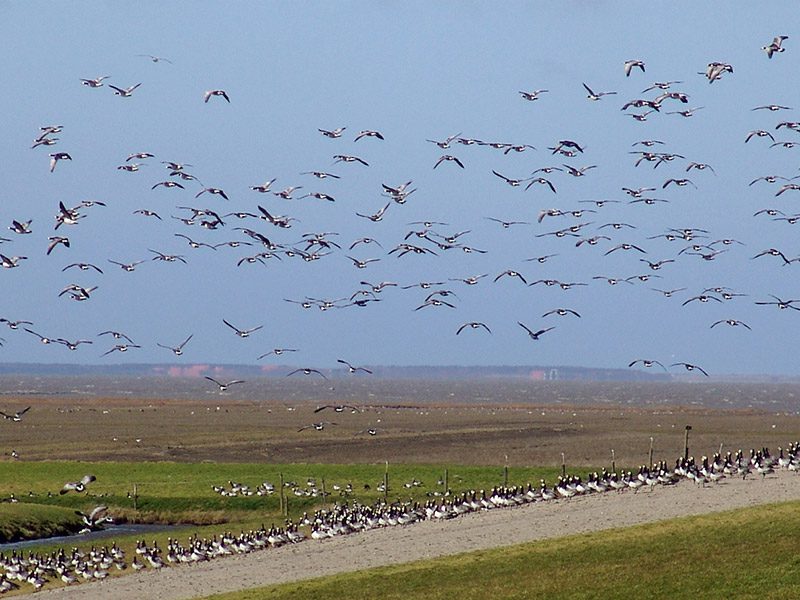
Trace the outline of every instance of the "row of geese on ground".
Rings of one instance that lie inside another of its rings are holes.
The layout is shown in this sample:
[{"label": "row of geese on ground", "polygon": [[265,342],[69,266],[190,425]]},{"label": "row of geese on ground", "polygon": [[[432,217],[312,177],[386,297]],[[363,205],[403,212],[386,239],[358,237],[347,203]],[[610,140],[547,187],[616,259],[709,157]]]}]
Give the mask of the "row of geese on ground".
[{"label": "row of geese on ground", "polygon": [[[270,527],[247,531],[235,536],[229,532],[210,538],[190,537],[185,546],[170,537],[165,552],[155,541],[149,547],[143,539],[138,541],[130,567],[137,571],[148,568],[156,571],[168,564],[198,563],[221,557],[252,552],[303,541],[308,538],[299,527],[309,527],[311,539],[322,539],[374,529],[431,520],[452,519],[469,513],[547,501],[568,500],[576,496],[631,491],[636,494],[641,487],[671,486],[687,479],[701,486],[729,477],[745,477],[754,472],[763,479],[777,469],[785,469],[797,473],[800,469],[800,443],[793,443],[785,450],[780,447],[778,457],[772,456],[768,448],[752,449],[748,457],[741,451],[703,458],[698,462],[693,459],[678,458],[672,469],[664,461],[650,466],[641,466],[637,473],[591,472],[585,480],[576,475],[561,477],[551,488],[542,480],[539,485],[496,486],[491,490],[470,490],[459,494],[448,491],[421,504],[416,501],[377,502],[370,506],[355,501],[335,504],[330,508],[319,509],[311,515],[305,513],[297,523],[288,520],[285,528]],[[10,556],[0,555],[0,594],[17,589],[25,582],[37,591],[55,578],[68,585],[83,581],[106,579],[112,569],[123,571],[129,566],[124,551],[114,542],[111,547],[94,548],[85,553],[75,548],[68,554],[63,548],[49,555],[23,554],[14,551]],[[245,490],[247,486],[229,481],[232,489]]]}]

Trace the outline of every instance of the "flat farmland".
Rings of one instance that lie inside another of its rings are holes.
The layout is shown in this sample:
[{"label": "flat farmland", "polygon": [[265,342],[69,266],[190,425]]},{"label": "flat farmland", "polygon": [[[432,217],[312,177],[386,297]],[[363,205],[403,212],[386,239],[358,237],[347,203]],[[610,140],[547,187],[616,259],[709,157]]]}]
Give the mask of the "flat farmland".
[{"label": "flat farmland", "polygon": [[611,466],[613,449],[617,465],[633,467],[647,460],[652,437],[655,459],[673,460],[683,454],[686,425],[690,426],[689,453],[698,456],[719,451],[784,446],[800,438],[800,418],[793,406],[800,387],[788,384],[592,383],[562,382],[522,383],[488,382],[378,382],[328,387],[302,382],[291,384],[266,380],[265,389],[234,394],[211,394],[194,380],[183,387],[199,390],[187,398],[172,381],[169,388],[141,389],[139,396],[103,389],[89,395],[73,384],[60,393],[16,393],[9,389],[0,398],[0,407],[7,415],[31,406],[20,422],[0,420],[0,453],[7,460],[173,461],[177,462],[376,463],[380,462],[472,465],[559,466],[563,458],[568,466]]}]

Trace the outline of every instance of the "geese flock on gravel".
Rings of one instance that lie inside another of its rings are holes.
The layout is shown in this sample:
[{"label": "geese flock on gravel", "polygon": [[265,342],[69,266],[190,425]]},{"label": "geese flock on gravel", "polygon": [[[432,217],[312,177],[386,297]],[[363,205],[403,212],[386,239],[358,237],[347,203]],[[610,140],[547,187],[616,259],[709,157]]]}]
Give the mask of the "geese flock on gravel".
[{"label": "geese flock on gravel", "polygon": [[[249,553],[304,541],[308,538],[318,540],[387,527],[409,525],[424,521],[453,519],[470,513],[537,503],[564,501],[564,510],[569,510],[569,500],[576,497],[612,493],[638,493],[641,488],[676,485],[687,480],[704,487],[730,477],[746,479],[748,474],[760,480],[780,469],[796,473],[800,472],[800,441],[778,449],[778,456],[773,456],[767,448],[751,449],[749,455],[740,450],[735,453],[718,454],[700,459],[679,457],[672,468],[663,461],[649,467],[643,464],[636,472],[591,472],[585,479],[577,475],[561,476],[551,487],[543,480],[537,485],[496,486],[490,490],[470,490],[455,494],[449,490],[436,495],[430,494],[426,501],[379,501],[369,506],[355,500],[331,505],[303,515],[295,522],[288,518],[285,527],[263,527],[235,535],[228,531],[207,539],[192,535],[185,545],[170,537],[163,549],[155,541],[149,545],[143,540],[136,541],[135,555],[129,564],[124,552],[116,543],[84,552],[76,548],[67,553],[63,548],[49,555],[25,554],[13,551],[10,556],[0,555],[0,593],[8,592],[25,583],[37,590],[55,578],[68,585],[84,581],[106,579],[112,570],[159,570],[167,565],[194,564],[226,556]],[[247,485],[230,481],[230,490],[216,485],[213,491],[228,496],[248,496],[254,493]],[[88,515],[83,515],[84,521],[105,518],[106,507],[98,507]],[[257,486],[258,496],[274,493],[274,486],[266,482]],[[415,479],[402,487],[421,487],[422,483]],[[316,486],[316,482],[310,478],[307,484]]]},{"label": "geese flock on gravel", "polygon": [[[484,139],[459,133],[419,140],[420,148],[436,149],[420,167],[452,180],[479,163],[475,152],[489,152],[494,166],[485,170],[485,196],[502,186],[530,195],[538,207],[510,216],[487,215],[475,222],[439,221],[424,213],[431,205],[408,207],[425,192],[408,177],[371,189],[350,189],[342,195],[380,197],[380,206],[345,206],[335,186],[344,186],[357,170],[375,169],[369,153],[376,144],[392,145],[392,136],[375,128],[310,127],[326,139],[327,152],[292,171],[264,178],[262,173],[244,173],[265,183],[223,187],[214,184],[213,169],[195,170],[191,163],[137,148],[117,159],[122,188],[136,195],[139,202],[158,202],[162,208],[127,206],[124,219],[112,200],[59,200],[52,227],[60,234],[39,237],[46,224],[25,214],[5,214],[11,236],[0,238],[2,270],[40,272],[28,263],[64,259],[62,272],[81,276],[52,292],[54,300],[97,303],[106,291],[104,268],[116,267],[127,273],[155,268],[183,268],[228,254],[229,276],[251,282],[255,272],[267,282],[272,265],[291,263],[293,270],[320,260],[352,264],[355,284],[340,276],[337,290],[297,290],[296,297],[271,297],[272,307],[291,305],[339,314],[344,310],[379,310],[383,300],[406,289],[409,323],[419,315],[441,310],[442,320],[460,340],[499,332],[540,343],[557,336],[556,327],[587,316],[600,285],[624,286],[644,285],[666,299],[687,290],[675,265],[680,262],[712,263],[737,258],[788,266],[800,261],[787,250],[758,247],[741,257],[745,243],[704,223],[678,224],[650,231],[656,213],[637,212],[686,201],[689,193],[713,194],[716,170],[691,148],[672,149],[668,142],[645,136],[626,144],[633,171],[626,171],[614,198],[593,197],[589,188],[579,192],[585,199],[561,198],[572,193],[572,180],[590,180],[606,165],[574,163],[591,157],[599,162],[605,149],[593,155],[585,142],[564,137],[538,143]],[[674,128],[690,128],[703,106],[689,106],[691,97],[724,94],[724,80],[735,76],[732,64],[713,60],[697,74],[696,67],[644,87],[638,95],[607,116],[624,115],[639,121],[676,118]],[[505,328],[492,299],[484,298],[482,313],[451,319],[465,296],[486,277],[497,286],[492,294],[504,294],[500,286],[542,286],[565,291],[595,286],[589,295],[572,292],[560,298],[545,294],[549,307],[514,315]],[[71,307],[59,307],[57,320],[2,318],[14,334],[0,343],[11,348],[35,340],[49,347],[84,352],[103,335],[87,331],[77,338],[50,332],[68,321]],[[747,293],[729,286],[712,285],[688,292],[683,306],[707,306],[709,327],[717,333],[727,325],[742,332],[758,328],[735,315]],[[800,121],[764,122],[765,116],[794,110],[773,101],[743,110],[758,120],[756,128],[741,134],[749,149],[764,141],[770,158],[800,143],[793,139],[775,139],[778,133],[792,135],[800,131]],[[264,324],[232,325],[231,317],[219,315],[203,323],[204,334],[187,331],[146,343],[178,357],[190,354],[198,337],[218,338],[227,329],[240,338],[257,337]],[[148,80],[111,84],[112,75],[79,78],[87,94],[106,102],[142,102]],[[84,222],[103,219],[106,229],[136,227],[150,242],[111,248],[108,256],[82,234]],[[499,252],[506,246],[502,231],[535,226],[529,247],[533,256],[517,258],[518,265],[493,264],[476,257]],[[414,257],[441,265],[426,280],[397,282],[382,279],[382,265]],[[214,87],[197,93],[196,102],[217,115],[237,109],[236,92]],[[750,185],[780,184],[770,198],[786,200],[792,191],[800,190],[796,175],[754,173]],[[69,142],[69,124],[42,125],[34,138],[31,152]],[[320,203],[309,231],[290,233],[300,219],[269,203]],[[77,152],[52,151],[43,177],[55,178],[65,169],[80,169],[85,157]],[[130,323],[120,323],[111,345],[97,356],[117,355],[144,347],[120,331]],[[755,217],[792,224],[800,219],[787,204],[755,209]],[[629,59],[617,70],[620,85],[650,73],[644,59]],[[569,266],[577,261],[622,271],[598,273],[579,282],[569,278]],[[764,294],[755,304],[800,311],[800,302],[779,292]],[[609,103],[618,91],[596,91],[596,85],[579,81],[593,106]],[[550,164],[540,160],[524,168],[502,161],[519,154],[532,155],[541,147]],[[395,239],[381,236],[377,222],[400,219],[408,228]],[[784,54],[789,35],[779,35],[761,48],[769,60]],[[443,255],[470,256],[476,273],[456,272]],[[549,89],[519,90],[523,102],[540,105],[549,101]],[[532,271],[548,262],[562,264],[562,277],[543,276]],[[709,373],[695,363],[679,360],[664,368]],[[160,69],[170,68],[170,59],[139,54]],[[283,354],[279,350],[253,349],[253,360]],[[286,373],[325,377],[320,370],[304,367]],[[425,152],[403,146],[404,155],[425,157]],[[130,294],[154,289],[140,280]],[[343,231],[329,230],[333,210]],[[340,360],[352,374],[369,371]],[[662,362],[649,358],[633,361],[648,366]],[[322,161],[342,169],[341,173],[329,173]],[[213,381],[222,392],[234,383]],[[102,98],[104,87],[119,97]],[[650,167],[643,180],[639,166]],[[207,285],[197,295],[211,293]],[[126,310],[114,311],[124,320]],[[547,206],[558,197],[559,206]]]}]

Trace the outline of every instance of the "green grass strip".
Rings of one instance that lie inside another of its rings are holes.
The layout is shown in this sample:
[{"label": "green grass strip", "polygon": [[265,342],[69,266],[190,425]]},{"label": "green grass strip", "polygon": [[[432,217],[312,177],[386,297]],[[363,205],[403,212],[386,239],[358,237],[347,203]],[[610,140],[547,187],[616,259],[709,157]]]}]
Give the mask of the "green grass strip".
[{"label": "green grass strip", "polygon": [[318,600],[364,599],[401,600],[452,600],[563,598],[592,599],[596,598],[743,599],[781,599],[800,598],[800,501],[675,520],[527,544],[321,578],[313,580],[211,596],[206,600],[273,600],[307,598]]},{"label": "green grass strip", "polygon": [[77,532],[82,527],[81,520],[72,509],[53,506],[20,503],[0,503],[0,543],[37,538],[43,538],[69,534]]}]

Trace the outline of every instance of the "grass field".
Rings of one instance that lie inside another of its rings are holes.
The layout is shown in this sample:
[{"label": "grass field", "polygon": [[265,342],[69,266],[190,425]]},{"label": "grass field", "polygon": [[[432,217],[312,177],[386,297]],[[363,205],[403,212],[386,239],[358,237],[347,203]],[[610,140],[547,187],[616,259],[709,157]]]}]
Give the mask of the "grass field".
[{"label": "grass field", "polygon": [[25,503],[5,503],[0,505],[0,543],[10,542],[37,537],[49,537],[76,533],[82,526],[81,519],[76,515],[74,510],[60,507]]},{"label": "grass field", "polygon": [[[307,493],[313,487],[321,491],[324,480],[328,496],[298,496],[291,487],[285,487],[289,518],[296,520],[303,514],[334,501],[356,501],[369,504],[385,497],[378,489],[383,480],[387,465],[277,465],[251,464],[98,462],[0,462],[0,496],[20,499],[18,504],[0,503],[0,541],[50,536],[74,529],[78,520],[74,510],[88,511],[100,504],[108,506],[110,514],[119,521],[177,524],[180,530],[153,535],[162,545],[168,536],[196,534],[210,536],[223,530],[245,530],[259,527],[262,523],[282,525],[286,517],[281,514],[279,492],[266,496],[224,497],[213,491],[214,485],[230,488],[229,481],[245,484],[254,489],[266,480],[279,489],[281,474],[285,482]],[[489,489],[504,482],[506,475],[503,469],[471,466],[389,465],[389,491],[385,496],[390,501],[426,500],[431,495],[443,492],[446,469],[449,488],[456,492],[472,489]],[[543,478],[552,482],[560,471],[552,467],[524,469],[508,468],[508,483],[513,484],[537,483]],[[58,494],[65,481],[76,481],[89,472],[98,478],[82,493]],[[116,540],[123,546],[133,546],[135,535]],[[344,489],[349,483],[354,491],[346,497],[333,486]],[[134,483],[137,494],[136,509],[133,498]]]},{"label": "grass field", "polygon": [[433,560],[227,594],[209,596],[206,600],[275,600],[305,598],[320,600],[362,599],[433,600],[457,598],[461,600],[555,598],[613,598],[728,599],[732,598],[785,599],[800,597],[800,558],[797,554],[797,540],[800,535],[800,503],[794,502],[698,517],[684,518],[658,523],[471,553]]}]

